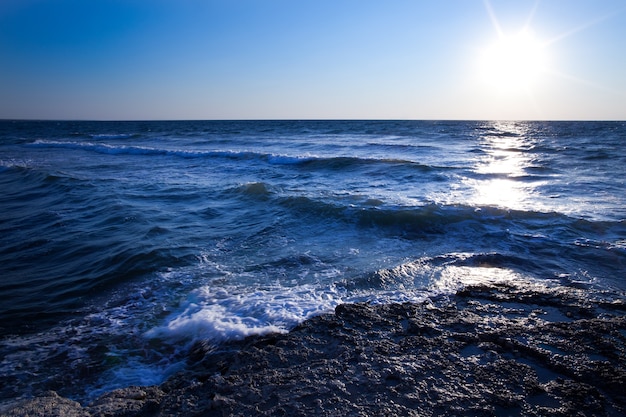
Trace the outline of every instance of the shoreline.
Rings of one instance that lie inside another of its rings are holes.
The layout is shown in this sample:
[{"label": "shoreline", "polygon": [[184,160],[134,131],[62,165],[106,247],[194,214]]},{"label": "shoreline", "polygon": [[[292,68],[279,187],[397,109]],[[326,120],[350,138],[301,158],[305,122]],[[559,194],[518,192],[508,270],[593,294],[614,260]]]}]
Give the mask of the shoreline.
[{"label": "shoreline", "polygon": [[450,296],[440,296],[419,304],[341,304],[334,312],[309,319],[287,333],[252,337],[216,348],[206,343],[197,343],[189,354],[187,370],[175,375],[159,386],[122,388],[103,395],[90,404],[83,405],[52,392],[32,399],[18,400],[0,408],[0,414],[8,416],[135,416],[190,415],[409,415],[432,416],[436,415],[619,416],[626,414],[626,297],[622,294],[581,289],[573,285],[551,287],[523,282],[501,282],[469,285]]}]

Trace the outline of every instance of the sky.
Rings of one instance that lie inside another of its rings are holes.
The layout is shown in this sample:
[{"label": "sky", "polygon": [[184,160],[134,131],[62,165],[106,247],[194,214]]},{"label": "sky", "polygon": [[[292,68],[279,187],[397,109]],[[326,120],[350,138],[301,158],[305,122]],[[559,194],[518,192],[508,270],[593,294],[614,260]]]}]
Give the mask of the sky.
[{"label": "sky", "polygon": [[0,119],[126,120],[263,119],[626,120],[626,1],[617,0],[192,0],[0,0]]}]

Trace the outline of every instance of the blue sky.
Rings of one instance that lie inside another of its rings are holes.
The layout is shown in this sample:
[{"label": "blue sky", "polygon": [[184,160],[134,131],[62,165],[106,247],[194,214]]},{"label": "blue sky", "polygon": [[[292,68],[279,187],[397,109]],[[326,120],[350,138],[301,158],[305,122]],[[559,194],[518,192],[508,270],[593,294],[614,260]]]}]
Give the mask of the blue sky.
[{"label": "blue sky", "polygon": [[[73,119],[520,119],[626,119],[626,4],[621,0],[445,0],[439,1],[301,0],[1,0],[0,5],[0,118]],[[522,32],[531,34],[534,41],[526,57],[508,42],[499,49],[492,46],[500,40],[509,39]]]}]

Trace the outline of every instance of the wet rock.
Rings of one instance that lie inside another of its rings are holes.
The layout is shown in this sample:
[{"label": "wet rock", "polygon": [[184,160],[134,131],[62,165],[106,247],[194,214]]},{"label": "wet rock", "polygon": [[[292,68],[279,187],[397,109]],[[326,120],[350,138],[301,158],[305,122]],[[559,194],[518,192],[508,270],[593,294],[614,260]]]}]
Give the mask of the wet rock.
[{"label": "wet rock", "polygon": [[129,387],[127,388],[115,390],[100,397],[92,404],[88,408],[90,415],[108,417],[137,416],[151,416],[160,409],[159,402],[163,395],[162,390],[157,387]]},{"label": "wet rock", "polygon": [[90,412],[82,408],[79,403],[60,396],[54,391],[49,391],[43,395],[34,399],[17,401],[11,404],[0,407],[0,415],[8,417],[26,416],[33,417],[86,417],[91,416]]},{"label": "wet rock", "polygon": [[251,338],[219,347],[201,342],[190,351],[188,370],[171,378],[159,387],[129,388],[112,392],[85,406],[51,395],[15,404],[8,411],[11,416],[27,415],[39,405],[60,415],[144,416],[187,415],[271,415],[372,416],[395,415],[444,416],[468,415],[475,416],[517,415],[524,416],[621,416],[626,414],[626,318],[622,295],[603,293],[562,286],[551,288],[523,283],[471,285],[452,297],[442,297],[420,304],[369,305],[365,304],[339,305],[333,313],[307,320],[287,334]]}]

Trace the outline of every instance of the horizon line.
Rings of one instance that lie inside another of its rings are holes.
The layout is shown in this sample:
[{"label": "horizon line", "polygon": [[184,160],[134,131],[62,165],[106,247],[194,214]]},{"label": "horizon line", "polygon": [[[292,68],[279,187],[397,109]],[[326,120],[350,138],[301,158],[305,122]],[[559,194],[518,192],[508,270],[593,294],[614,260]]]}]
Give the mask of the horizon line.
[{"label": "horizon line", "polygon": [[123,119],[90,119],[86,118],[72,119],[58,118],[60,119],[46,118],[0,118],[0,122],[114,122],[183,122],[260,122],[264,121],[281,122],[306,122],[323,121],[327,122],[334,121],[360,121],[364,122],[373,121],[387,121],[391,122],[395,121],[436,122],[626,122],[626,119],[477,119],[451,118],[433,119],[373,118],[228,118],[220,119],[216,118],[198,119]]}]

